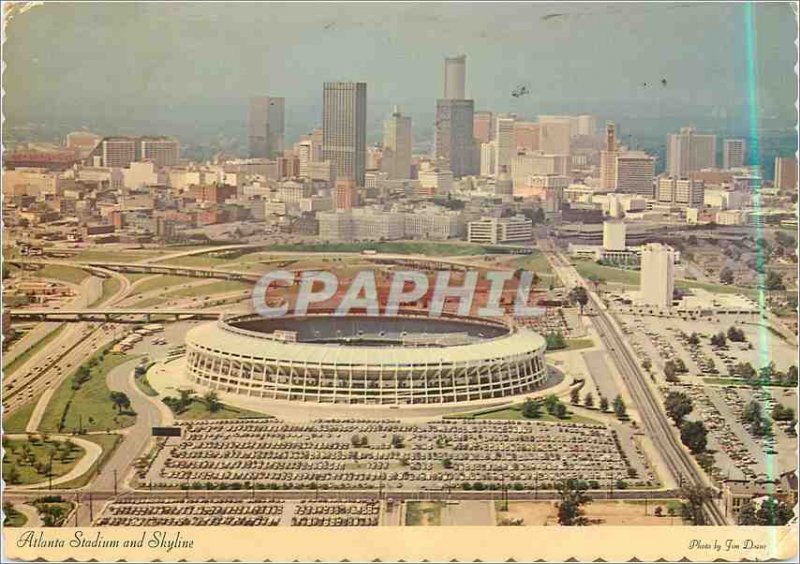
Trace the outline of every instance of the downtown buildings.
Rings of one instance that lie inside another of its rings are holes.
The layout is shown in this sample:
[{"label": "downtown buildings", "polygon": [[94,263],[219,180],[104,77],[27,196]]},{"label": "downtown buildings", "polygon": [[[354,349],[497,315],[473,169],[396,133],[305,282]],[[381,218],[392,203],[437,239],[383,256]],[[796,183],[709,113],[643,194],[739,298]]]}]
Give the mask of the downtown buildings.
[{"label": "downtown buildings", "polygon": [[249,157],[253,158],[274,159],[282,154],[284,142],[284,120],[285,102],[283,97],[258,96],[250,98],[248,133]]},{"label": "downtown buildings", "polygon": [[442,165],[452,171],[455,177],[477,174],[479,165],[476,144],[473,131],[474,101],[465,97],[466,56],[445,58],[444,87],[443,98],[437,100],[436,109],[434,158]]}]

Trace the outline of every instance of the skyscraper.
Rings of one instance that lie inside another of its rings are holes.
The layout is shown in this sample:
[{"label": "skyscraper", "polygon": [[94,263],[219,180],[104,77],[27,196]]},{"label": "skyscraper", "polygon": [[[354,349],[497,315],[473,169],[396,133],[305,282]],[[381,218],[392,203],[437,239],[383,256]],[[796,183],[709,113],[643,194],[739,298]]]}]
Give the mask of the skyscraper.
[{"label": "skyscraper", "polygon": [[678,134],[668,134],[667,139],[667,150],[666,167],[668,175],[684,178],[688,173],[708,168],[714,168],[716,163],[716,135],[697,134],[692,127],[683,127]]},{"label": "skyscraper", "polygon": [[457,57],[450,57],[445,59],[444,98],[437,100],[434,155],[441,166],[446,166],[458,177],[477,173],[479,164],[476,157],[473,126],[474,108],[474,101],[465,99],[465,55]]},{"label": "skyscraper", "polygon": [[745,143],[744,139],[725,139],[723,143],[723,168],[727,170],[744,166],[745,148]]},{"label": "skyscraper", "polygon": [[512,161],[515,155],[515,120],[510,118],[498,118],[496,121],[496,128],[495,141],[496,145],[495,170],[495,174],[499,174],[499,172],[505,168],[511,170]]},{"label": "skyscraper", "polygon": [[606,122],[606,147],[604,151],[601,151],[600,160],[600,189],[610,191],[616,190],[617,182],[617,164],[618,152],[616,136],[616,125],[612,122]]},{"label": "skyscraper", "polygon": [[475,111],[473,119],[473,132],[476,139],[483,143],[489,143],[493,138],[494,129],[493,126],[494,121],[492,112],[488,111]]},{"label": "skyscraper", "polygon": [[465,88],[466,58],[464,54],[456,57],[445,57],[444,88],[444,99],[455,100],[461,100],[465,99]]},{"label": "skyscraper", "polygon": [[671,309],[674,286],[674,252],[669,248],[657,243],[645,245],[641,255],[641,265],[640,280],[641,302],[664,309]]},{"label": "skyscraper", "polygon": [[362,82],[326,82],[324,86],[323,99],[323,159],[332,161],[335,165],[337,178],[351,178],[360,186],[364,186],[366,159],[366,110],[367,84]]},{"label": "skyscraper", "polygon": [[249,115],[249,131],[248,135],[249,145],[249,158],[260,158],[273,159],[282,154],[284,149],[284,97],[273,97],[259,96],[250,98]]},{"label": "skyscraper", "polygon": [[655,174],[655,159],[642,151],[631,151],[618,154],[616,160],[616,192],[640,194],[649,198],[653,198],[653,181]]},{"label": "skyscraper", "polygon": [[381,169],[389,174],[389,179],[406,179],[410,178],[412,143],[412,123],[410,117],[402,116],[397,106],[395,106],[392,116],[384,122],[383,155]]},{"label": "skyscraper", "polygon": [[786,157],[776,157],[774,165],[774,186],[779,189],[786,190],[797,190],[798,184],[798,176],[797,178],[798,164],[796,158],[792,156]]}]

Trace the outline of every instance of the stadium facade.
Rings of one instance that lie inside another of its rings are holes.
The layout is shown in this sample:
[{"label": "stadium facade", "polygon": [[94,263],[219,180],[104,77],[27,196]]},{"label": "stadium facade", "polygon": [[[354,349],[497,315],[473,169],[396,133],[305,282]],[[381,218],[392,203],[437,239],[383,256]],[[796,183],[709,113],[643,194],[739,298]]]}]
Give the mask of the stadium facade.
[{"label": "stadium facade", "polygon": [[435,318],[407,312],[392,317],[359,315],[332,316],[328,313],[268,319],[252,314],[224,318],[192,329],[186,336],[187,376],[192,382],[222,392],[257,398],[303,402],[374,405],[444,404],[498,398],[528,393],[547,382],[547,370],[544,360],[546,342],[538,333],[493,319],[447,315]]}]

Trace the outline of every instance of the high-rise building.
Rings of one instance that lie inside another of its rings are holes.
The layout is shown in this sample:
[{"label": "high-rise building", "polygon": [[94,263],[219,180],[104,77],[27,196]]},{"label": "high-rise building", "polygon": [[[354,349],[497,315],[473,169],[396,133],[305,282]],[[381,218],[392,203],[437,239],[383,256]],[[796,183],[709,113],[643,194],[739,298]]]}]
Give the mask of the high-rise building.
[{"label": "high-rise building", "polygon": [[616,128],[615,124],[611,122],[606,122],[606,143],[605,150],[601,151],[600,158],[600,188],[603,190],[612,191],[616,189],[617,183],[617,164],[618,152],[616,136]]},{"label": "high-rise building", "polygon": [[496,141],[493,141],[481,144],[480,171],[480,176],[490,176],[494,175],[496,168],[495,164],[496,152]]},{"label": "high-rise building", "polygon": [[514,140],[515,148],[527,151],[536,151],[540,150],[540,124],[532,122],[514,121]]},{"label": "high-rise building", "polygon": [[410,178],[411,170],[412,135],[412,125],[410,117],[402,116],[397,106],[395,106],[392,116],[384,122],[383,152],[381,169],[388,174],[388,179],[405,179]]},{"label": "high-rise building", "polygon": [[632,151],[618,154],[616,160],[616,170],[615,175],[617,192],[626,193],[640,194],[649,198],[653,198],[653,184],[655,173],[655,159],[642,151]]},{"label": "high-rise building", "polygon": [[624,251],[626,248],[626,226],[623,220],[616,219],[603,221],[603,249],[609,251]]},{"label": "high-rise building", "polygon": [[440,165],[452,171],[456,178],[478,173],[478,166],[473,126],[474,110],[474,101],[465,99],[465,55],[457,57],[447,57],[445,62],[444,97],[437,102],[435,129],[435,144],[434,155]]},{"label": "high-rise building", "polygon": [[795,157],[776,157],[774,168],[774,185],[777,189],[795,191],[798,187],[798,163]]},{"label": "high-rise building", "polygon": [[499,173],[502,167],[511,167],[513,159],[516,153],[514,129],[515,125],[515,120],[510,118],[498,118],[496,121],[496,128],[495,141],[496,145],[495,168],[495,174]]},{"label": "high-rise building", "polygon": [[714,168],[716,164],[716,136],[712,134],[698,134],[692,127],[683,127],[678,134],[668,134],[667,141],[666,169],[669,176],[685,177],[691,172],[709,168]]},{"label": "high-rise building", "polygon": [[655,199],[660,203],[665,203],[674,204],[683,207],[702,207],[704,203],[704,184],[701,180],[682,179],[671,177],[661,177],[656,184]]},{"label": "high-rise building", "polygon": [[657,243],[647,244],[642,250],[641,257],[640,286],[641,303],[669,310],[671,308],[674,288],[674,252],[669,248]]},{"label": "high-rise building", "polygon": [[323,99],[323,159],[332,161],[336,167],[337,178],[353,178],[358,185],[364,185],[366,166],[366,114],[367,84],[362,82],[326,82],[324,86]]},{"label": "high-rise building", "polygon": [[572,120],[567,116],[539,116],[539,150],[549,154],[559,154],[568,155],[570,152],[570,143],[572,127]]},{"label": "high-rise building", "polygon": [[494,195],[503,198],[510,200],[513,200],[514,193],[513,186],[513,180],[510,174],[510,167],[506,166],[502,166],[498,173],[495,183]]},{"label": "high-rise building", "polygon": [[151,161],[157,166],[174,166],[178,163],[180,151],[179,142],[175,139],[164,137],[143,137],[140,143],[140,160],[145,161]]},{"label": "high-rise building", "polygon": [[591,115],[580,115],[577,119],[576,135],[581,136],[591,136],[595,134],[596,128],[596,120],[595,116]]},{"label": "high-rise building", "polygon": [[455,100],[461,100],[465,99],[465,86],[466,64],[466,58],[464,54],[459,56],[445,58],[444,85],[444,99]]},{"label": "high-rise building", "polygon": [[126,168],[133,162],[137,160],[137,139],[126,137],[110,137],[104,139],[100,145],[102,153],[102,166],[107,167],[111,167]]},{"label": "high-rise building", "polygon": [[492,112],[488,111],[475,111],[473,118],[473,130],[474,138],[483,143],[488,143],[493,139],[494,131],[494,117]]},{"label": "high-rise building", "polygon": [[249,145],[249,158],[263,158],[272,159],[283,154],[284,148],[284,98],[280,97],[256,96],[250,98],[248,135]]},{"label": "high-rise building", "polygon": [[334,194],[334,205],[336,210],[350,210],[358,206],[358,195],[356,183],[352,178],[347,177],[337,179],[335,183]]},{"label": "high-rise building", "polygon": [[745,139],[725,139],[723,143],[723,169],[728,170],[735,168],[739,168],[744,166],[745,158]]}]

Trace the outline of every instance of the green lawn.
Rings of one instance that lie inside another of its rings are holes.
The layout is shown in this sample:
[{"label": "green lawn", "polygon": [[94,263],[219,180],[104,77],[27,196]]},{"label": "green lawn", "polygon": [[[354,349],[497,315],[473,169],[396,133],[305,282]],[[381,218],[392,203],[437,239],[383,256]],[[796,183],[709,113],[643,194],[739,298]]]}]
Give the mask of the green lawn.
[{"label": "green lawn", "polygon": [[133,295],[142,294],[159,289],[164,290],[172,286],[193,282],[198,279],[185,276],[165,275],[156,276],[143,282],[135,287]]},{"label": "green lawn", "polygon": [[[68,473],[86,453],[83,448],[74,443],[68,452],[64,446],[65,442],[51,439],[46,444],[43,440],[32,441],[25,439],[4,439],[3,444],[5,451],[2,466],[4,481],[18,485],[46,483],[48,479],[48,472],[50,461],[50,454],[53,453],[52,464],[52,478],[63,476]],[[9,472],[12,467],[18,472],[18,476],[12,483]],[[25,444],[29,450],[27,455],[23,449]],[[36,469],[37,464],[43,465]]]},{"label": "green lawn", "polygon": [[113,434],[104,434],[82,435],[82,439],[93,442],[102,448],[102,452],[99,458],[86,473],[70,481],[59,484],[59,488],[67,489],[80,488],[89,483],[106,462],[119,444],[123,441],[122,435],[111,433]]},{"label": "green lawn", "polygon": [[85,431],[98,431],[119,429],[132,425],[135,421],[135,415],[125,413],[119,414],[109,398],[110,391],[106,383],[106,375],[110,370],[134,357],[126,355],[108,353],[91,371],[91,378],[82,384],[78,390],[72,390],[72,376],[68,377],[55,391],[45,411],[39,429],[48,432],[70,431],[81,428]]},{"label": "green lawn", "polygon": [[176,415],[176,419],[183,420],[216,419],[262,418],[270,417],[262,413],[255,412],[223,404],[220,409],[213,413],[208,410],[204,402],[195,398],[187,410],[180,414]]},{"label": "green lawn", "polygon": [[136,262],[155,257],[165,253],[157,250],[131,250],[123,249],[118,251],[94,250],[81,251],[75,255],[75,260],[82,261],[122,262]]},{"label": "green lawn", "polygon": [[360,252],[364,250],[375,250],[380,253],[399,254],[420,254],[433,256],[466,255],[483,254],[485,249],[480,245],[463,242],[440,242],[411,241],[407,242],[381,242],[345,243],[317,244],[285,244],[271,246],[270,250],[277,251],[322,252],[332,253],[339,252]]},{"label": "green lawn", "polygon": [[142,375],[142,376],[135,378],[135,382],[140,391],[141,391],[146,395],[152,397],[158,396],[158,392],[151,387],[147,378],[146,374]]},{"label": "green lawn", "polygon": [[207,267],[219,266],[231,263],[233,259],[208,256],[204,255],[197,255],[195,256],[189,256],[181,257],[164,261],[159,264],[185,266],[202,268]]},{"label": "green lawn", "polygon": [[55,279],[74,284],[79,284],[90,275],[88,272],[82,269],[70,266],[49,264],[45,266],[37,272],[37,276],[44,278]]},{"label": "green lawn", "polygon": [[210,296],[215,294],[228,293],[241,290],[252,289],[252,284],[237,281],[225,280],[219,280],[210,283],[186,288],[181,288],[167,293],[164,295],[171,298],[176,297],[201,297]]},{"label": "green lawn", "polygon": [[[36,507],[39,513],[45,527],[59,527],[65,524],[66,519],[68,518],[74,506],[73,502],[65,501],[41,501],[48,497],[46,496],[35,501],[31,504]],[[57,499],[64,499],[59,497]]]},{"label": "green lawn", "polygon": [[561,350],[578,350],[595,346],[595,342],[589,338],[580,338],[578,339],[567,339],[566,341],[567,345],[566,349]]},{"label": "green lawn", "polygon": [[67,326],[62,324],[58,327],[46,335],[41,339],[12,360],[12,361],[3,367],[3,376],[7,377],[11,374],[41,350],[48,344],[58,337],[58,336]]},{"label": "green lawn", "polygon": [[4,505],[3,509],[5,517],[4,516],[3,526],[8,527],[23,527],[27,522],[27,517],[22,513],[18,511],[9,503]]},{"label": "green lawn", "polygon": [[631,286],[639,286],[639,271],[629,270],[597,264],[596,262],[585,260],[578,260],[574,263],[576,269],[582,277],[587,278],[594,276],[603,280],[607,283],[616,283]]},{"label": "green lawn", "polygon": [[102,287],[102,295],[100,301],[102,303],[104,303],[115,294],[119,291],[121,284],[119,280],[115,277],[111,277],[103,280]]},{"label": "green lawn", "polygon": [[32,400],[3,419],[3,432],[11,434],[25,433],[27,425],[38,400],[38,398]]},{"label": "green lawn", "polygon": [[733,294],[742,294],[751,297],[755,296],[756,290],[727,285],[701,282],[681,279],[675,281],[675,287],[683,290],[694,289],[703,289],[712,293]]},{"label": "green lawn", "polygon": [[539,418],[535,419],[530,419],[523,416],[522,411],[522,404],[518,403],[507,407],[493,408],[449,416],[444,417],[447,419],[452,418],[490,420],[519,420],[536,421],[550,423],[573,423],[596,424],[602,424],[600,421],[573,413],[569,413],[566,419],[560,419],[548,413],[543,409]]},{"label": "green lawn", "polygon": [[152,273],[122,273],[130,282],[132,284],[141,279],[147,277],[152,276]]}]

